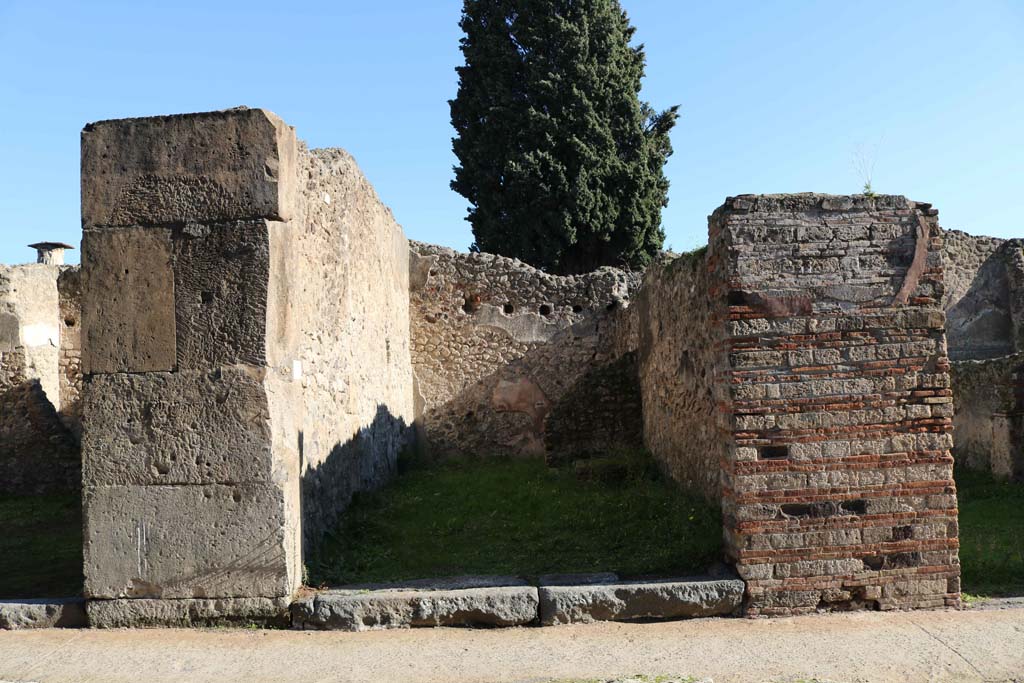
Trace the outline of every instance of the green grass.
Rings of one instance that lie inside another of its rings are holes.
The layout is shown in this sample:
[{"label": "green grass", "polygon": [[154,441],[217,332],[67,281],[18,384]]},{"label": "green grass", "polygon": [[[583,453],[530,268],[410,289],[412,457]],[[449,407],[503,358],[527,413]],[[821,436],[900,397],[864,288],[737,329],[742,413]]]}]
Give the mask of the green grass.
[{"label": "green grass", "polygon": [[1024,484],[997,481],[988,474],[958,469],[955,475],[958,490],[960,549],[962,578],[961,585],[963,592],[973,597],[988,597],[1024,595]]},{"label": "green grass", "polygon": [[69,597],[79,595],[83,588],[81,504],[78,496],[63,495],[24,497],[0,496],[0,599]]},{"label": "green grass", "polygon": [[[653,478],[649,469],[625,461],[630,473],[622,481],[598,474],[585,481],[568,469],[550,469],[542,461],[519,459],[481,459],[412,466],[381,492],[357,496],[337,531],[327,537],[308,567],[310,584],[317,586],[477,574],[511,574],[534,578],[542,573],[614,571],[625,577],[700,573],[720,557],[721,525],[719,512],[701,500],[683,494],[671,483]],[[594,471],[614,471],[606,467]]]}]

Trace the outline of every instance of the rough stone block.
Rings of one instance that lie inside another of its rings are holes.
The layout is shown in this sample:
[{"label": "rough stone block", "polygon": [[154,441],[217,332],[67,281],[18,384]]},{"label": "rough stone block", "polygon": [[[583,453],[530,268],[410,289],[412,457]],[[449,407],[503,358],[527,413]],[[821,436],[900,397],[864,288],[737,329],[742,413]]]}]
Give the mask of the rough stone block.
[{"label": "rough stone block", "polygon": [[268,288],[270,277],[270,232],[267,221],[263,219],[210,225],[189,225],[177,232],[173,243],[176,310],[177,360],[181,369],[200,369],[229,364],[262,365],[266,363],[268,304]]},{"label": "rough stone block", "polygon": [[282,626],[287,625],[289,598],[228,598],[210,599],[199,598],[195,599],[160,600],[146,599],[89,600],[86,608],[90,627],[96,628],[192,627],[205,626],[255,624],[270,626]]},{"label": "rough stone block", "polygon": [[203,372],[96,375],[90,380],[84,398],[84,409],[89,425],[83,436],[84,459],[82,480],[86,486],[135,484],[150,485],[271,482],[287,480],[287,475],[275,471],[287,465],[273,458],[270,416],[264,383],[265,369],[238,366]]},{"label": "rough stone block", "polygon": [[277,116],[263,109],[241,109],[171,116],[103,121],[87,125],[82,134],[82,219],[84,228],[238,220],[255,218],[290,219],[295,208],[297,147],[294,131]]},{"label": "rough stone block", "polygon": [[135,227],[112,231],[83,233],[82,365],[84,374],[128,372],[172,371],[176,364],[174,281],[171,260],[170,231]]},{"label": "rough stone block", "polygon": [[49,599],[41,600],[0,600],[0,630],[10,630],[52,628],[81,628],[87,625],[84,600],[77,598],[60,600]]},{"label": "rough stone block", "polygon": [[195,486],[115,486],[87,487],[84,491],[85,537],[84,541],[85,591],[89,598],[284,597],[290,595],[298,584],[298,549],[297,510],[290,510],[291,499],[281,487],[273,484],[240,484]]},{"label": "rough stone block", "polygon": [[447,626],[492,626],[496,627],[524,625],[536,620],[538,612],[538,590],[518,579],[507,577],[469,577],[446,582],[426,581],[399,585],[357,586],[322,592],[295,602],[291,607],[293,626],[300,629],[357,631],[396,628]]},{"label": "rough stone block", "polygon": [[548,625],[602,621],[623,621],[643,619],[675,619],[727,615],[734,613],[741,607],[744,593],[744,581],[737,579],[727,580],[689,580],[578,585],[542,585],[539,590],[541,624]]}]

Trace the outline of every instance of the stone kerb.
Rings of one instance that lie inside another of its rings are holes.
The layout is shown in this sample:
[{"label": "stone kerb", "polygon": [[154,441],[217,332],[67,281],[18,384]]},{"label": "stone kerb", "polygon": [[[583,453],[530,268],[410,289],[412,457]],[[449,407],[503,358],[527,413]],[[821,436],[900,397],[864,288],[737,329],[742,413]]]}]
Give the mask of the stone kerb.
[{"label": "stone kerb", "polygon": [[287,316],[274,315],[270,292],[287,291],[270,256],[294,211],[297,145],[293,130],[268,111],[244,108],[203,114],[106,121],[87,125],[82,134],[82,341],[84,434],[83,439],[86,597],[126,602],[117,610],[121,620],[133,601],[251,598],[285,599],[296,590],[301,576],[297,454],[285,444],[274,396],[288,396],[293,374],[287,351],[278,340],[289,338]]}]

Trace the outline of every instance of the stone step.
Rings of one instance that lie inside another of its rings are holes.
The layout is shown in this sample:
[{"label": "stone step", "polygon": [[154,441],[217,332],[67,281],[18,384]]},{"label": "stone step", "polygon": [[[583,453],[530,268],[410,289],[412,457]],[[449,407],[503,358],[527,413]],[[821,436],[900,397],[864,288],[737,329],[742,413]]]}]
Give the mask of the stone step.
[{"label": "stone step", "polygon": [[367,584],[323,591],[293,603],[291,609],[293,627],[301,629],[358,631],[397,628],[448,626],[480,626],[503,627],[524,625],[536,621],[538,613],[538,589],[515,577],[461,577],[457,579],[415,581],[402,584]]},{"label": "stone step", "polygon": [[62,599],[12,600],[0,600],[0,630],[9,630],[51,628],[84,628],[87,624],[84,600],[80,598]]},{"label": "stone step", "polygon": [[731,615],[738,612],[742,606],[745,584],[740,578],[724,578],[698,577],[685,579],[619,582],[597,581],[573,585],[556,582],[541,585],[538,592],[540,604],[540,620],[542,625],[549,625],[603,621],[663,620]]}]

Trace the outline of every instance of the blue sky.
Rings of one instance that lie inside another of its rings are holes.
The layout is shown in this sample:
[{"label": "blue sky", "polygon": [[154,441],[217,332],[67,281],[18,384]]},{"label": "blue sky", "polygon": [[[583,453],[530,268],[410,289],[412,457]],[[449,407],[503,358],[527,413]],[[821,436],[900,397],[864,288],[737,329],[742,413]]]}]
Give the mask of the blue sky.
[{"label": "blue sky", "polygon": [[[679,0],[622,0],[649,52],[644,97],[658,107],[681,104],[683,116],[672,137],[676,151],[667,170],[673,186],[663,220],[671,247],[687,250],[706,242],[706,216],[728,195],[767,192],[857,192],[863,182],[853,166],[858,147],[874,160],[874,189],[935,203],[944,227],[997,236],[1024,236],[1024,0],[813,2],[691,2]],[[348,148],[411,237],[464,249],[471,241],[463,199],[448,189],[453,162],[447,100],[455,94],[461,0],[275,2],[220,0],[157,2],[0,0],[0,262],[24,262],[34,257],[24,244],[43,239],[79,242],[79,131],[85,123],[101,119],[216,109],[244,105],[269,108],[287,120],[310,145]]]}]

